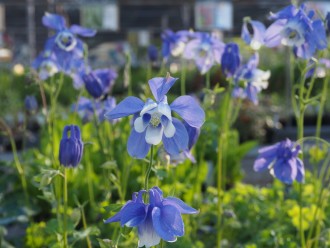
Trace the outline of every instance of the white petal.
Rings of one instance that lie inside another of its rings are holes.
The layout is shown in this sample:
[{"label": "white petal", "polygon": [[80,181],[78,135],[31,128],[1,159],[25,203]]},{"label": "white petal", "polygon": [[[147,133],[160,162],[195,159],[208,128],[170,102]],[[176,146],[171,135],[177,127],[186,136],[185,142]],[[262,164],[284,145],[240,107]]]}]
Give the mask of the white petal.
[{"label": "white petal", "polygon": [[168,104],[161,102],[158,105],[158,112],[162,113],[161,114],[166,116],[170,121],[172,120],[171,111],[171,110]]},{"label": "white petal", "polygon": [[156,233],[154,228],[153,227],[152,222],[148,221],[147,221],[142,224],[142,225],[138,227],[138,237],[139,235],[138,247],[142,247],[144,246],[147,248],[158,245],[160,242],[160,236]]},{"label": "white petal", "polygon": [[157,107],[157,103],[150,99],[148,99],[143,108],[141,112],[140,111],[140,116],[144,116],[142,115],[149,111]]},{"label": "white petal", "polygon": [[144,131],[148,125],[149,122],[144,122],[142,117],[138,117],[134,122],[134,128],[136,132],[140,133],[144,132]]},{"label": "white petal", "polygon": [[176,129],[172,122],[173,121],[168,121],[167,125],[164,128],[164,133],[167,138],[170,138],[174,136]]},{"label": "white petal", "polygon": [[157,126],[159,127],[154,127],[151,125],[150,124],[147,128],[146,135],[146,141],[148,144],[157,145],[161,142],[163,133],[163,129],[164,129],[162,125]]}]

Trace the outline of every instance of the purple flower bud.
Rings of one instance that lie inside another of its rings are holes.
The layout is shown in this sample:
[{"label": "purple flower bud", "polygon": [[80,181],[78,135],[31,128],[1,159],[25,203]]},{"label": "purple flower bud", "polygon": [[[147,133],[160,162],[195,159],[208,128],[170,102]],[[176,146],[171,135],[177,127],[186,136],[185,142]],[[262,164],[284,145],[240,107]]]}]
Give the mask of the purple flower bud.
[{"label": "purple flower bud", "polygon": [[[59,158],[60,164],[66,167],[76,167],[79,163],[81,159],[83,151],[83,143],[81,139],[81,135],[79,127],[75,125],[69,125],[64,127],[62,138],[60,142],[59,154]],[[70,135],[67,134],[70,132]]]},{"label": "purple flower bud", "polygon": [[225,48],[222,56],[221,61],[222,72],[228,77],[232,77],[235,73],[238,68],[239,68],[240,64],[240,59],[239,48],[237,44],[235,43],[228,43]]},{"label": "purple flower bud", "polygon": [[35,96],[26,96],[24,103],[25,105],[25,109],[29,112],[33,112],[37,110],[38,106],[37,100],[36,100]]}]

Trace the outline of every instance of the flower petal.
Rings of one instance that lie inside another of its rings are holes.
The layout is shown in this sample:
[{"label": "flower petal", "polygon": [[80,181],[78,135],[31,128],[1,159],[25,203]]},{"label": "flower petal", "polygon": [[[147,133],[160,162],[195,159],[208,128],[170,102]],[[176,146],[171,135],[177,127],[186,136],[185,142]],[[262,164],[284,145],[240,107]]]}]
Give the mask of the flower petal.
[{"label": "flower petal", "polygon": [[151,99],[147,99],[147,100],[144,105],[143,108],[140,113],[141,116],[153,109],[157,107],[157,103]]},{"label": "flower petal", "polygon": [[303,163],[298,157],[296,161],[297,167],[297,173],[296,180],[301,183],[304,182],[305,172]]},{"label": "flower petal", "polygon": [[143,101],[136,97],[130,96],[121,101],[112,111],[111,111],[105,114],[105,117],[110,120],[119,118],[133,114],[141,111],[144,105]]},{"label": "flower petal", "polygon": [[96,30],[91,29],[83,27],[79,25],[73,25],[70,27],[70,31],[75,34],[77,34],[84,37],[91,37],[95,35],[96,34]]},{"label": "flower petal", "polygon": [[149,125],[146,130],[146,134],[145,139],[148,144],[157,145],[161,142],[163,134],[163,131],[164,129],[162,125],[157,125],[159,126],[155,127],[151,125]]},{"label": "flower petal", "polygon": [[253,167],[256,172],[260,172],[266,170],[272,163],[276,158],[275,154],[274,156],[270,157],[259,157],[256,159],[254,163],[254,167]]},{"label": "flower petal", "polygon": [[282,40],[281,32],[286,22],[286,20],[277,20],[279,21],[275,21],[272,25],[271,24],[268,28],[265,33],[265,35],[264,42],[267,47],[275,47],[281,44],[281,38]]},{"label": "flower petal", "polygon": [[104,221],[104,223],[108,223],[117,222],[121,220],[122,214],[120,210],[118,213],[117,213],[113,216]]},{"label": "flower petal", "polygon": [[177,238],[175,237],[178,236],[183,236],[184,234],[184,224],[180,213],[178,209],[177,209],[173,206],[169,205],[165,205],[160,208],[156,207],[153,208],[152,213],[152,219],[154,228],[159,236],[163,239],[168,242],[175,242]]},{"label": "flower petal", "polygon": [[164,133],[165,137],[170,138],[174,136],[176,130],[174,125],[173,125],[172,121],[170,121],[167,117],[163,116],[162,115],[161,122],[164,128]]},{"label": "flower petal", "polygon": [[281,181],[288,184],[292,184],[292,182],[296,179],[297,175],[297,170],[296,161],[294,158],[287,161],[287,160],[280,159],[276,161],[273,168],[275,177],[279,179]]},{"label": "flower petal", "polygon": [[133,128],[129,137],[127,145],[127,148],[129,155],[135,158],[141,159],[145,158],[148,153],[150,148],[150,144],[146,143],[145,139],[146,133],[147,132],[140,133],[136,132]]},{"label": "flower petal", "polygon": [[138,243],[138,247],[142,247],[144,246],[147,248],[158,245],[160,242],[161,237],[156,233],[156,231],[153,226],[151,215],[151,213],[150,212],[150,216],[148,212],[148,216],[146,220],[138,226],[138,235],[139,239]]},{"label": "flower petal", "polygon": [[177,119],[173,117],[172,122],[176,130],[174,136],[170,138],[167,138],[164,134],[163,137],[163,141],[164,147],[167,153],[171,155],[176,155],[180,153],[182,151],[188,149],[188,141],[189,139],[187,131],[183,124]]},{"label": "flower petal", "polygon": [[61,30],[65,28],[65,20],[62,16],[55,14],[53,14],[46,12],[44,16],[42,17],[42,21],[43,25],[52,29],[57,30]]},{"label": "flower petal", "polygon": [[134,122],[134,126],[135,132],[136,130],[139,134],[140,133],[144,132],[149,123],[149,122],[151,118],[150,114],[145,114],[141,117],[138,117]]},{"label": "flower petal", "polygon": [[120,210],[121,214],[121,221],[120,219],[121,227],[125,225],[129,227],[133,227],[138,225],[142,223],[145,219],[147,215],[147,207],[144,203],[130,202],[127,204]]},{"label": "flower petal", "polygon": [[158,102],[162,101],[165,95],[170,89],[178,78],[174,78],[168,75],[167,77],[157,77],[150,79],[148,83],[153,95]]},{"label": "flower petal", "polygon": [[180,211],[181,214],[195,214],[199,212],[199,211],[189,206],[184,202],[180,199],[173,197],[167,197],[163,199],[163,205],[171,205],[173,206]]},{"label": "flower petal", "polygon": [[189,125],[193,127],[200,128],[203,124],[205,120],[205,113],[204,111],[195,100],[195,99],[190,96],[181,96],[179,97],[170,105],[171,109],[181,116]]}]

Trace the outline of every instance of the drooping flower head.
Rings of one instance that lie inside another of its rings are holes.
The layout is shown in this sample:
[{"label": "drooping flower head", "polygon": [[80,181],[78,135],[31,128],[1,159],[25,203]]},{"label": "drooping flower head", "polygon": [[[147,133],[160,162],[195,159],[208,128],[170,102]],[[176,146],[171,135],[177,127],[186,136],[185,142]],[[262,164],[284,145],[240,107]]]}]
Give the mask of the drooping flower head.
[{"label": "drooping flower head", "polygon": [[[105,116],[104,118],[105,113],[109,112],[113,109],[114,109],[116,105],[116,101],[114,97],[109,97],[109,95],[106,99],[102,99],[102,101],[98,100],[92,100],[85,97],[80,97],[77,103],[78,104],[73,104],[71,108],[73,112],[77,112],[80,117],[84,123],[91,122],[94,118],[95,114],[99,122],[101,122],[105,121]],[[112,119],[111,123],[115,123],[117,121]]]},{"label": "drooping flower head", "polygon": [[26,96],[25,99],[24,103],[26,111],[31,112],[35,112],[38,108],[38,104],[36,99],[35,96],[31,95],[32,96]]},{"label": "drooping flower head", "polygon": [[240,65],[240,54],[238,45],[235,43],[229,43],[227,44],[226,45],[224,51],[221,58],[221,67],[222,71],[226,76],[227,77],[233,77]]},{"label": "drooping flower head", "polygon": [[85,84],[86,89],[90,95],[97,99],[103,96],[108,93],[111,89],[114,83],[114,81],[117,77],[117,73],[110,69],[97,69],[86,74],[86,73],[82,75],[82,78]]},{"label": "drooping flower head", "polygon": [[259,56],[256,52],[249,60],[247,64],[240,67],[234,77],[235,83],[235,87],[233,91],[233,97],[246,99],[246,98],[253,102],[256,106],[258,103],[258,94],[262,89],[266,89],[268,86],[268,80],[270,77],[270,71],[264,71],[257,68],[259,61]]},{"label": "drooping flower head", "polygon": [[284,140],[286,141],[279,142],[271,146],[265,147],[259,150],[259,155],[254,164],[254,170],[258,172],[263,171],[267,169],[271,169],[272,174],[281,181],[288,184],[292,184],[294,180],[300,182],[300,183],[304,181],[304,175],[305,175],[303,162],[297,157],[301,149],[299,145],[297,145],[289,139]]},{"label": "drooping flower head", "polygon": [[[245,42],[246,44],[250,45],[252,49],[257,50],[263,45],[264,41],[264,37],[266,29],[263,23],[262,23],[258,21],[251,20],[250,18],[244,18],[243,23],[241,35],[241,37]],[[252,29],[253,33],[249,32],[248,25],[250,25]]]},{"label": "drooping flower head", "polygon": [[82,157],[83,151],[83,143],[81,139],[81,135],[79,127],[75,125],[69,125],[64,127],[62,138],[60,142],[59,153],[59,158],[60,164],[66,167],[76,167],[79,163]]},{"label": "drooping flower head", "polygon": [[330,61],[329,59],[321,58],[316,62],[313,60],[310,61],[310,65],[312,68],[307,72],[305,77],[308,78],[312,77],[314,74],[316,78],[322,78],[326,77],[327,73],[327,72],[330,68]]},{"label": "drooping flower head", "polygon": [[111,120],[134,114],[134,124],[127,145],[128,152],[132,157],[143,158],[147,155],[151,145],[156,145],[163,141],[164,147],[167,152],[172,155],[178,154],[188,148],[188,134],[186,129],[182,123],[177,118],[173,117],[171,112],[174,111],[180,116],[191,126],[196,128],[200,128],[204,122],[205,114],[203,110],[195,100],[190,96],[180,96],[169,105],[167,99],[166,95],[177,79],[172,77],[168,74],[166,78],[157,77],[149,80],[149,85],[152,93],[156,101],[148,98],[145,103],[138,98],[131,96],[126,98],[116,106],[113,110],[106,114],[106,118]]},{"label": "drooping flower head", "polygon": [[325,29],[322,20],[316,18],[312,19],[314,15],[314,11],[306,12],[306,8],[303,3],[298,9],[295,6],[291,5],[276,13],[271,15],[271,18],[276,21],[266,30],[265,37],[265,45],[269,47],[275,47],[281,44],[287,46],[293,47],[296,56],[306,59],[311,58],[317,50],[322,50],[327,47],[327,43]]},{"label": "drooping flower head", "polygon": [[32,66],[36,71],[38,71],[39,78],[42,80],[46,80],[47,78],[51,77],[60,71],[60,67],[57,61],[55,56],[49,52],[43,52],[45,51],[41,52],[37,58],[33,61]]},{"label": "drooping flower head", "polygon": [[166,59],[171,55],[175,57],[176,57],[182,54],[184,50],[187,41],[190,34],[189,31],[184,31],[186,30],[174,32],[171,30],[167,29],[162,33],[161,38],[163,43],[162,44],[162,54],[165,59]]},{"label": "drooping flower head", "polygon": [[221,57],[225,46],[217,37],[208,33],[196,33],[193,39],[187,43],[184,53],[184,58],[189,59],[193,59],[197,67],[202,74],[204,74],[211,69],[214,64],[220,64]]},{"label": "drooping flower head", "polygon": [[138,243],[138,247],[144,247],[148,248],[159,244],[161,239],[168,242],[175,242],[178,237],[182,237],[184,234],[184,223],[181,214],[195,214],[199,212],[197,210],[187,205],[179,199],[174,197],[169,197],[163,198],[163,193],[158,187],[154,187],[148,191],[149,195],[149,203],[145,203],[143,200],[143,194],[148,193],[144,190],[142,190],[133,194],[132,199],[126,203],[118,213],[105,221],[105,223],[120,222],[121,226],[137,227],[139,240]]}]

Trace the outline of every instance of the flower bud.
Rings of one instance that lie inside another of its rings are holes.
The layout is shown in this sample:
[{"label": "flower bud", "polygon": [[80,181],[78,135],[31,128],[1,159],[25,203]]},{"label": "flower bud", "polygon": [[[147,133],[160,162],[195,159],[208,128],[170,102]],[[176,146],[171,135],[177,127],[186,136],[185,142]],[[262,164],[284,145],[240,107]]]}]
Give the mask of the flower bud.
[{"label": "flower bud", "polygon": [[[81,139],[81,135],[79,127],[75,125],[68,125],[70,126],[65,126],[60,144],[59,153],[59,158],[60,164],[66,167],[76,167],[79,163],[81,159],[83,151],[83,143]],[[70,135],[67,134],[70,132]]]}]

